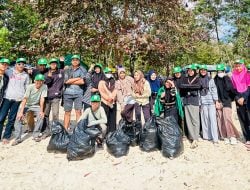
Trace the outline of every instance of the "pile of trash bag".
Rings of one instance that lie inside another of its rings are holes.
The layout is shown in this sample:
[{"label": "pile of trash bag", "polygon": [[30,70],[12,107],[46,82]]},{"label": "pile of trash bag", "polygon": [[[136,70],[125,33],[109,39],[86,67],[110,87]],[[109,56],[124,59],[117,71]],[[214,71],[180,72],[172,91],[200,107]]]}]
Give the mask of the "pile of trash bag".
[{"label": "pile of trash bag", "polygon": [[86,119],[78,122],[77,126],[74,130],[72,135],[71,135],[67,150],[67,158],[69,161],[76,160],[81,160],[94,155],[95,151],[95,142],[98,135],[102,133],[101,132],[99,128],[92,126],[94,127],[87,127],[87,119]]},{"label": "pile of trash bag", "polygon": [[51,129],[52,135],[50,139],[49,143],[47,147],[47,151],[50,152],[59,152],[66,153],[67,151],[67,147],[69,143],[69,139],[70,139],[69,135],[61,123],[57,121],[54,121],[53,120]]},{"label": "pile of trash bag", "polygon": [[124,133],[123,129],[121,128],[125,126],[123,120],[120,120],[117,130],[113,132],[108,133],[106,140],[107,149],[110,154],[116,157],[119,157],[127,155],[129,151],[130,141],[130,137]]},{"label": "pile of trash bag", "polygon": [[144,151],[148,152],[153,151],[159,149],[160,145],[159,143],[158,132],[157,126],[155,120],[156,120],[155,116],[152,116],[144,125],[142,129],[141,128],[139,144],[141,150]]},{"label": "pile of trash bag", "polygon": [[183,148],[182,133],[180,128],[177,122],[173,116],[169,116],[169,117],[162,118],[158,117],[156,119],[156,124],[158,128],[158,135],[160,140],[161,146],[161,151],[164,157],[173,158],[177,157],[183,152]]},{"label": "pile of trash bag", "polygon": [[141,122],[139,121],[134,121],[131,123],[126,122],[125,120],[121,119],[120,121],[122,130],[123,130],[125,134],[129,136],[130,140],[130,145],[133,146],[137,146],[139,142],[139,136],[142,126],[141,127]]}]

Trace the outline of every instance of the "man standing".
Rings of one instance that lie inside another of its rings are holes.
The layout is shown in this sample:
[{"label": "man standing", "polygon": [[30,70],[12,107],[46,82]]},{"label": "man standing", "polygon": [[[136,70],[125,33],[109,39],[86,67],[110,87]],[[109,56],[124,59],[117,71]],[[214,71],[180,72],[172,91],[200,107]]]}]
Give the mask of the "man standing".
[{"label": "man standing", "polygon": [[16,135],[15,140],[12,144],[12,146],[16,145],[20,143],[21,143],[22,128],[23,126],[22,120],[24,116],[27,112],[33,112],[37,119],[33,133],[33,141],[34,139],[37,143],[38,142],[42,139],[39,138],[40,131],[42,127],[43,123],[44,113],[44,109],[45,97],[47,97],[47,87],[44,83],[43,85],[45,79],[43,74],[38,74],[35,78],[35,83],[28,86],[24,96],[24,99],[22,100],[20,108],[16,118],[16,122],[15,129]]},{"label": "man standing", "polygon": [[46,67],[47,63],[47,59],[43,58],[41,58],[38,60],[37,67],[38,68],[28,70],[28,72],[30,75],[32,79],[33,82],[35,78],[35,76],[37,76],[38,74],[42,74],[44,75],[48,70]]},{"label": "man standing", "polygon": [[62,96],[62,92],[64,83],[64,71],[58,68],[58,59],[54,58],[53,58],[49,60],[50,69],[45,75],[45,84],[47,85],[48,91],[48,95],[46,99],[45,108],[45,116],[46,128],[45,132],[42,137],[44,139],[50,135],[49,117],[51,109],[52,109],[52,120],[54,121],[58,121],[59,119],[59,111],[60,101]]},{"label": "man standing", "polygon": [[63,95],[64,99],[64,109],[65,113],[64,118],[64,126],[67,131],[69,128],[71,112],[74,103],[74,107],[76,115],[76,120],[78,121],[81,115],[81,111],[83,107],[82,101],[84,92],[84,79],[87,73],[86,69],[80,66],[80,56],[78,55],[73,55],[71,59],[71,66],[65,70],[65,76],[64,80],[65,88]]},{"label": "man standing", "polygon": [[28,74],[24,71],[24,64],[26,63],[26,59],[24,58],[18,58],[14,69],[8,69],[6,72],[9,78],[9,82],[6,89],[3,101],[3,103],[0,110],[0,140],[3,128],[4,123],[7,116],[8,114],[8,123],[7,123],[3,137],[3,144],[8,144],[10,139],[15,120],[19,106],[24,96],[26,88],[29,83],[29,78]]}]

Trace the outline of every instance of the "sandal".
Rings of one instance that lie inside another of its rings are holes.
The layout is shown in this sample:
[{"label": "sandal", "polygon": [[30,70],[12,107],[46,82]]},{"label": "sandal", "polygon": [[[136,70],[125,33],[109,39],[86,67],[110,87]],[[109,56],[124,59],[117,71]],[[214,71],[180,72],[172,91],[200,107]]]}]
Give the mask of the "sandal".
[{"label": "sandal", "polygon": [[7,139],[3,139],[2,143],[5,144],[3,145],[9,144],[9,140]]},{"label": "sandal", "polygon": [[11,146],[15,146],[21,143],[21,141],[14,140],[16,141],[12,142]]}]

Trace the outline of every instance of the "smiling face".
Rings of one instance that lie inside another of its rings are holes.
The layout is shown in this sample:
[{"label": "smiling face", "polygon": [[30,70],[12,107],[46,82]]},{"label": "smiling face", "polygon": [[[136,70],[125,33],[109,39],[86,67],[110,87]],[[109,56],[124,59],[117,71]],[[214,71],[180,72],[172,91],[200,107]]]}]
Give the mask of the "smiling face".
[{"label": "smiling face", "polygon": [[123,80],[123,78],[124,80],[126,76],[125,71],[124,73],[123,71],[119,73],[119,78]]},{"label": "smiling face", "polygon": [[181,73],[179,72],[177,73],[176,73],[173,75],[177,78],[180,78],[181,77]]},{"label": "smiling face", "polygon": [[157,78],[156,73],[152,73],[150,77],[150,78],[152,81],[156,80],[156,76]]},{"label": "smiling face", "polygon": [[195,71],[191,69],[188,69],[188,76],[193,76]]},{"label": "smiling face", "polygon": [[200,69],[200,74],[203,76],[207,75],[207,70],[203,69]]},{"label": "smiling face", "polygon": [[235,71],[240,72],[238,73],[242,72],[243,69],[242,64],[235,63],[234,66]]},{"label": "smiling face", "polygon": [[24,63],[23,62],[19,62],[18,64],[17,62],[15,67],[18,72],[22,72],[24,69]]},{"label": "smiling face", "polygon": [[2,72],[6,72],[4,71],[8,68],[8,64],[6,63],[0,63],[0,71]]},{"label": "smiling face", "polygon": [[141,76],[140,75],[138,72],[135,72],[134,75],[134,79],[135,81],[139,81]]},{"label": "smiling face", "polygon": [[100,105],[100,102],[91,102],[91,108],[94,112],[97,111]]}]

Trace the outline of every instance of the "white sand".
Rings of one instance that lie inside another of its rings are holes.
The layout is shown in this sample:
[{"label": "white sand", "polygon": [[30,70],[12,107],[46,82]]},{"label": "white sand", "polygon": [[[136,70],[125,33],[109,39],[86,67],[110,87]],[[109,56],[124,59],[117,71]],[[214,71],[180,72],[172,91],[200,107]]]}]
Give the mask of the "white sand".
[{"label": "white sand", "polygon": [[125,189],[202,189],[200,190],[212,189],[241,190],[250,189],[250,151],[249,153],[241,142],[234,146],[226,145],[221,141],[218,146],[206,141],[201,141],[198,148],[193,150],[189,148],[190,145],[188,141],[184,141],[185,147],[184,153],[178,158],[171,160],[163,157],[159,151],[150,153],[141,152],[139,147],[131,147],[128,156],[120,158],[115,158],[109,154],[106,150],[97,150],[94,157],[79,161],[68,162],[66,158],[66,154],[61,154],[47,153],[46,149],[49,139],[36,143],[29,138],[17,146],[13,147],[9,145],[0,145],[0,190],[14,189],[61,189]]}]

